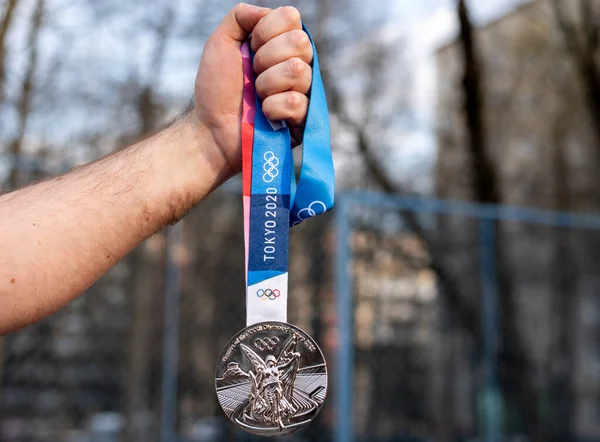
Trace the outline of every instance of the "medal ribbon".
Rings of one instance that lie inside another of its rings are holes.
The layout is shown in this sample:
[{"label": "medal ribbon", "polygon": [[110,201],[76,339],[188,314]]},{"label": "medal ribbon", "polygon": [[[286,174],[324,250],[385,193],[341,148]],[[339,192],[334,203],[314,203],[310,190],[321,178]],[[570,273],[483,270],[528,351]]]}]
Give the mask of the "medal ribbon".
[{"label": "medal ribbon", "polygon": [[311,36],[313,48],[312,84],[304,133],[302,163],[297,184],[289,130],[284,122],[269,122],[263,113],[261,103],[255,92],[252,53],[248,41],[244,42],[241,49],[243,62],[244,80],[242,115],[242,168],[247,309],[247,326],[260,322],[269,321],[287,322],[288,272],[288,255],[289,229],[307,219],[330,210],[334,201],[334,172],[331,151],[328,109],[315,46]]}]

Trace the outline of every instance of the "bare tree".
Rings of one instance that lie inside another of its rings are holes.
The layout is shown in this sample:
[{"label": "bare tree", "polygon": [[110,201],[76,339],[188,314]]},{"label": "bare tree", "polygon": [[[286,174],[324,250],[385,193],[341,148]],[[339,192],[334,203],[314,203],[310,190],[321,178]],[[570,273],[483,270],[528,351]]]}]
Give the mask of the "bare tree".
[{"label": "bare tree", "polygon": [[[352,105],[347,103],[339,87],[331,79],[330,68],[325,61],[323,69],[323,75],[332,114],[342,122],[355,136],[356,146],[360,156],[363,160],[368,174],[374,181],[380,189],[387,193],[408,195],[412,193],[396,181],[391,179],[388,172],[383,166],[383,159],[376,154],[379,139],[372,140],[372,129],[369,125],[371,119],[375,120],[375,115],[366,114],[363,119],[355,119],[351,114]],[[479,324],[477,319],[478,313],[461,295],[458,284],[453,275],[446,270],[442,262],[441,253],[434,239],[430,237],[425,229],[413,213],[405,211],[400,214],[407,225],[426,245],[430,259],[429,266],[436,272],[441,291],[455,311],[457,318],[469,335],[474,337],[479,336]],[[375,101],[383,94],[388,94],[389,84],[385,83],[379,75],[386,70],[383,66],[387,61],[398,56],[396,47],[385,46],[375,41],[371,41],[366,44],[370,54],[364,66],[365,71],[364,76],[369,80],[367,90],[363,95],[365,100]],[[395,108],[391,111],[397,114],[403,111]],[[364,108],[368,110],[373,106],[367,104]]]},{"label": "bare tree", "polygon": [[[125,429],[124,436],[127,441],[147,440],[149,435],[138,428],[144,413],[148,412],[150,408],[149,398],[150,348],[151,333],[153,322],[153,311],[157,301],[156,288],[162,286],[165,248],[158,251],[152,249],[149,240],[130,254],[129,260],[131,271],[128,282],[133,305],[128,373],[125,379],[126,383]],[[176,5],[169,4],[152,18],[159,17],[152,29],[155,41],[148,65],[148,78],[142,82],[135,103],[139,124],[137,137],[142,137],[156,130],[163,112],[163,108],[155,96],[160,80],[167,46],[176,14]],[[162,244],[163,242],[154,238],[153,244]],[[162,232],[157,236],[165,236]]]},{"label": "bare tree", "polygon": [[27,124],[30,118],[32,101],[35,87],[34,82],[34,78],[38,64],[39,38],[43,23],[44,10],[45,0],[37,0],[34,7],[27,43],[28,47],[28,59],[25,72],[22,80],[20,93],[17,104],[18,124],[17,133],[10,146],[10,152],[12,155],[13,165],[9,179],[9,185],[11,189],[17,188],[19,184],[19,164],[24,140],[27,128]]},{"label": "bare tree", "polygon": [[492,163],[486,143],[484,108],[484,98],[482,82],[481,62],[477,52],[476,39],[473,27],[465,0],[458,0],[457,13],[460,25],[459,43],[462,48],[464,75],[462,84],[464,99],[464,112],[465,124],[467,129],[468,147],[471,164],[470,170],[473,182],[472,186],[474,199],[479,202],[496,204],[500,203],[501,199],[497,173]]},{"label": "bare tree", "polygon": [[[470,163],[467,172],[471,178],[471,195],[476,201],[497,204],[502,202],[499,178],[486,143],[485,110],[482,75],[475,34],[465,1],[459,0],[457,4],[457,14],[460,25],[459,43],[462,49],[464,73],[462,88],[464,103],[463,112],[467,137],[466,147]],[[365,76],[371,80],[364,89],[366,101],[362,101],[359,107],[356,103],[348,104],[341,90],[331,79],[326,66],[324,74],[333,115],[354,134],[358,151],[370,176],[384,192],[406,194],[408,190],[391,178],[382,161],[382,156],[374,146],[381,146],[381,141],[376,138],[369,117],[370,103],[375,102],[381,93],[381,85],[390,86],[381,79],[382,65],[397,54],[387,53],[369,41],[369,56],[359,58],[364,62]],[[537,411],[537,393],[531,383],[533,373],[524,342],[518,328],[514,295],[507,265],[502,251],[499,247],[496,252],[500,304],[504,318],[500,332],[500,342],[505,344],[500,348],[501,386],[511,394],[511,399],[524,416],[528,435],[535,441],[540,441],[539,418]],[[436,273],[444,303],[456,319],[456,323],[478,344],[481,336],[477,309],[478,301],[467,297],[461,291],[461,281],[446,264],[446,253],[437,239],[431,236],[414,215],[404,212],[402,216],[406,224],[425,243],[430,259],[430,266]],[[352,111],[356,106],[367,110],[358,117]],[[496,233],[496,244],[502,244],[500,233]]]},{"label": "bare tree", "polygon": [[[555,362],[551,368],[550,384],[548,389],[553,401],[551,412],[551,419],[546,436],[547,440],[558,442],[574,440],[575,406],[573,387],[573,377],[576,355],[572,340],[573,333],[576,325],[576,313],[579,306],[578,300],[579,296],[576,290],[571,290],[574,284],[573,277],[575,270],[571,260],[565,260],[564,256],[572,256],[570,229],[556,229],[554,241],[554,258],[552,266],[553,292],[553,316],[556,322],[552,358]],[[561,121],[556,121],[554,125],[553,165],[554,183],[554,209],[560,211],[569,210],[571,206],[570,201],[570,179],[565,152],[565,129]]]},{"label": "bare tree", "polygon": [[[376,39],[365,40],[366,53],[353,53],[353,58],[360,61],[360,66],[353,67],[360,73],[363,82],[359,100],[356,99],[356,90],[351,90],[350,98],[333,75],[341,69],[333,56],[338,50],[336,41],[331,41],[331,36],[324,35],[325,42],[318,41],[319,48],[326,48],[325,56],[321,56],[323,75],[333,119],[340,122],[345,131],[349,131],[354,137],[356,149],[370,181],[386,193],[405,195],[410,195],[411,191],[398,180],[391,178],[390,172],[385,166],[390,151],[381,150],[384,145],[383,137],[376,134],[386,134],[385,126],[398,126],[398,116],[406,115],[408,103],[405,98],[398,99],[386,110],[382,111],[376,104],[379,100],[384,101],[395,92],[405,93],[408,89],[408,81],[402,77],[402,71],[396,68],[394,72],[395,76],[391,81],[384,77],[392,62],[402,56],[398,45],[388,45]],[[436,275],[440,294],[444,307],[449,309],[454,325],[461,328],[471,341],[477,343],[480,335],[480,326],[477,303],[463,292],[458,275],[448,266],[447,251],[437,236],[427,229],[413,212],[401,211],[400,215],[408,229],[417,236],[427,251],[428,265]],[[322,11],[319,16],[324,18],[326,10],[336,10],[334,2],[321,2]],[[352,29],[360,29],[361,25],[353,22]],[[356,114],[356,108],[364,109],[362,113]],[[360,14],[354,16],[354,20],[360,20]],[[448,436],[448,431],[440,431]]]},{"label": "bare tree", "polygon": [[[16,189],[19,183],[19,165],[21,160],[20,156],[27,129],[27,123],[30,117],[32,100],[35,87],[34,78],[38,65],[39,36],[43,26],[45,0],[37,0],[34,7],[30,22],[30,27],[27,40],[28,46],[28,56],[24,75],[21,82],[19,95],[17,103],[18,125],[16,135],[9,144],[13,162],[9,178],[9,189]],[[4,63],[6,51],[5,46],[5,37],[11,22],[17,2],[12,0],[7,5],[1,25],[0,32],[0,101],[1,103],[4,78]],[[3,380],[5,338],[0,337],[0,388]]]},{"label": "bare tree", "polygon": [[[484,203],[499,204],[501,200],[498,177],[487,147],[486,142],[482,79],[482,74],[474,30],[465,0],[458,0],[457,11],[460,26],[459,43],[462,49],[464,72],[463,82],[464,110],[465,125],[467,129],[467,147],[471,164],[469,172],[472,178],[472,193],[476,201]],[[513,287],[508,273],[510,269],[505,261],[502,249],[501,231],[498,227],[495,231],[496,255],[499,299],[502,312],[500,356],[499,360],[502,391],[506,392],[516,404],[522,413],[528,436],[535,442],[541,441],[540,426],[537,401],[537,394],[531,383],[531,368],[522,338],[517,327],[517,320]]]},{"label": "bare tree", "polygon": [[585,96],[596,136],[596,145],[600,148],[600,66],[598,62],[598,53],[600,49],[600,10],[597,3],[590,0],[579,0],[575,1],[561,0],[552,0],[553,10],[567,50],[572,59],[581,79],[582,84],[586,91]]},{"label": "bare tree", "polygon": [[[523,337],[519,329],[514,287],[510,274],[511,270],[503,249],[504,239],[500,225],[495,231],[495,257],[499,304],[502,314],[502,319],[499,332],[499,372],[501,389],[521,413],[526,433],[533,442],[542,441],[541,424],[538,409],[539,395],[532,382],[534,374]],[[462,83],[464,102],[463,112],[467,137],[466,146],[468,153],[473,198],[480,203],[502,204],[499,178],[487,144],[486,123],[481,61],[478,52],[476,36],[467,5],[465,0],[458,0],[457,13],[459,24],[459,45],[462,51],[462,63],[464,74]]]},{"label": "bare tree", "polygon": [[8,51],[6,42],[7,36],[12,24],[16,9],[19,3],[19,0],[8,0],[3,11],[0,21],[0,105],[4,99],[4,91],[6,72],[6,63]]}]

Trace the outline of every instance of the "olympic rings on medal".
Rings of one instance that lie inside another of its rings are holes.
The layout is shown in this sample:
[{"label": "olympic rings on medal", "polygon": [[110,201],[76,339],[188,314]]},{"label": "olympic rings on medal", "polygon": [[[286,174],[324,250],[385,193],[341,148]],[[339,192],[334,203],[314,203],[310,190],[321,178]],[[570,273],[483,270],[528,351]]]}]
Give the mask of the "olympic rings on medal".
[{"label": "olympic rings on medal", "polygon": [[[321,201],[314,201],[307,207],[302,209],[297,212],[297,216],[298,220],[292,224],[294,225],[298,224],[307,219],[323,213],[327,210],[326,204]],[[322,207],[322,210],[319,208]]]},{"label": "olympic rings on medal", "polygon": [[281,294],[279,290],[277,289],[272,290],[270,289],[259,289],[256,294],[261,300],[274,300],[278,298]]},{"label": "olympic rings on medal", "polygon": [[259,338],[254,341],[254,346],[261,351],[269,350],[273,350],[275,347],[280,341],[278,337],[275,336],[271,337]]},{"label": "olympic rings on medal", "polygon": [[278,176],[278,171],[277,167],[279,164],[279,160],[272,151],[268,151],[264,153],[263,157],[265,161],[263,165],[263,169],[265,172],[263,175],[263,181],[270,183]]}]

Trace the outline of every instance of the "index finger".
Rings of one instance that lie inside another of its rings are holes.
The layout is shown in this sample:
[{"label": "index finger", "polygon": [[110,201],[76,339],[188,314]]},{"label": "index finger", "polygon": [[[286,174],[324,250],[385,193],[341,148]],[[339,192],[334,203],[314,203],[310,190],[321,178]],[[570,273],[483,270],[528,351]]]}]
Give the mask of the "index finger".
[{"label": "index finger", "polygon": [[302,29],[302,25],[300,12],[294,7],[290,6],[284,6],[276,9],[264,16],[256,25],[252,33],[251,48],[255,52],[267,42],[277,36],[289,31],[296,29]]}]

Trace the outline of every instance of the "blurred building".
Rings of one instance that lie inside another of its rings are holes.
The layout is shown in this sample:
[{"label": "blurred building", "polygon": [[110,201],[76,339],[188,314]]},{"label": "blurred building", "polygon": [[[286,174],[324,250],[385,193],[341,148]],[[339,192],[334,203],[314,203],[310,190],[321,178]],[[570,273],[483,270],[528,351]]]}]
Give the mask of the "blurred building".
[{"label": "blurred building", "polygon": [[[482,70],[487,148],[497,171],[503,203],[544,209],[595,212],[599,210],[598,160],[597,145],[584,102],[584,90],[563,42],[549,0],[536,0],[519,7],[506,15],[477,28],[475,34]],[[504,222],[500,227],[502,242],[500,248],[507,261],[506,275],[510,280],[518,312],[516,320],[534,366],[533,381],[539,391],[551,392],[553,383],[560,382],[561,366],[571,366],[570,387],[573,394],[574,426],[579,437],[600,437],[600,349],[598,335],[600,329],[599,236],[597,232],[576,232],[566,229],[538,227],[516,222]],[[437,51],[438,105],[437,112],[439,148],[435,179],[437,195],[445,199],[471,200],[473,196],[463,108],[463,55],[460,43],[453,41]],[[477,239],[470,224],[457,218],[442,220],[447,245],[453,256],[452,266],[461,280],[468,281],[478,257],[470,252]],[[479,285],[466,285],[461,289],[475,300],[479,295]],[[568,334],[568,343],[561,337],[560,333]],[[466,361],[470,356],[463,350],[462,357]],[[579,3],[566,1],[573,8]]]},{"label": "blurred building", "polygon": [[368,229],[356,228],[351,236],[352,258],[352,282],[355,299],[355,414],[357,435],[367,435],[382,440],[413,437],[425,439],[431,437],[436,408],[435,403],[439,401],[439,383],[435,381],[437,374],[438,310],[436,282],[433,272],[426,267],[427,255],[423,246],[411,232],[384,232],[378,229]]}]

